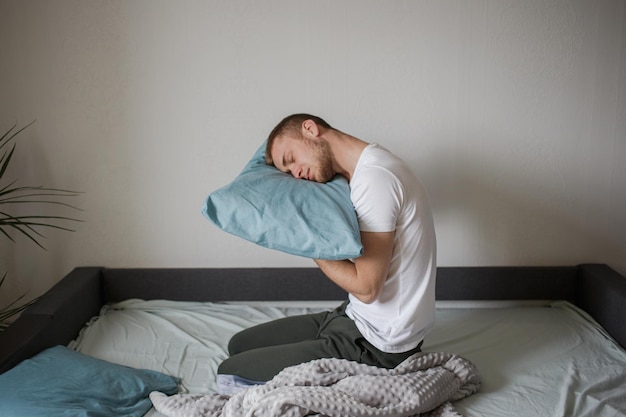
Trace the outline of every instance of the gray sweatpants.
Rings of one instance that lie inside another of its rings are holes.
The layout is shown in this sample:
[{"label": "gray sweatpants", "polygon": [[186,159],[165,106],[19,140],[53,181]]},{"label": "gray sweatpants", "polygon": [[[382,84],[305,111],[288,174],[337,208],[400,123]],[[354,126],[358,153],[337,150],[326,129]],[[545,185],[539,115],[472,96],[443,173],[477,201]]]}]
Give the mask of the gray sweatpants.
[{"label": "gray sweatpants", "polygon": [[401,353],[386,353],[379,350],[365,340],[353,321],[345,314],[346,302],[334,310],[315,314],[287,317],[252,327],[242,331],[233,336],[229,344],[229,357],[218,367],[218,374],[227,375],[234,375],[248,380],[262,382],[268,381],[284,368],[317,359],[330,357],[346,359],[385,368],[393,368],[412,354],[420,351],[421,343],[415,349]]}]

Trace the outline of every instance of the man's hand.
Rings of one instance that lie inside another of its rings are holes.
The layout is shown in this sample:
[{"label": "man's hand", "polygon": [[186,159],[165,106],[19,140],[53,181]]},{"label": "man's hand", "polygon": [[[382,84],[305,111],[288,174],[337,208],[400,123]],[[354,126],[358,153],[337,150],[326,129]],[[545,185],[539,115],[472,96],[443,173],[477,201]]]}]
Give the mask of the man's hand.
[{"label": "man's hand", "polygon": [[369,304],[376,300],[387,277],[393,251],[394,232],[361,232],[361,239],[364,250],[363,255],[353,261],[345,260],[334,261],[316,259],[315,261],[325,275],[342,288],[363,302]]}]

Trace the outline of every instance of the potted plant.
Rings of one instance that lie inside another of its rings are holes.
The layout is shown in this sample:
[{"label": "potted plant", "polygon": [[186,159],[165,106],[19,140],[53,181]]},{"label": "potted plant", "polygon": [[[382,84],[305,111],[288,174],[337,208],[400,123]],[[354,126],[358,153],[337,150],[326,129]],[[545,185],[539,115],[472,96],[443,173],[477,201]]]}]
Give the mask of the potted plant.
[{"label": "potted plant", "polygon": [[[41,229],[50,228],[67,231],[73,231],[68,225],[79,220],[70,217],[40,214],[11,214],[11,208],[18,206],[39,209],[43,206],[55,205],[62,206],[71,210],[81,210],[64,202],[65,199],[77,196],[80,192],[39,186],[20,186],[16,184],[18,180],[7,180],[5,176],[9,165],[16,149],[16,136],[34,123],[34,121],[18,130],[16,123],[0,137],[0,234],[12,242],[16,241],[13,235],[25,237],[36,245],[45,250],[44,245],[40,242],[45,236],[41,233]],[[4,330],[10,323],[14,317],[34,302],[36,299],[24,303],[25,293],[5,306],[0,307],[0,331]],[[0,282],[0,291],[7,277],[7,272],[3,272]]]}]

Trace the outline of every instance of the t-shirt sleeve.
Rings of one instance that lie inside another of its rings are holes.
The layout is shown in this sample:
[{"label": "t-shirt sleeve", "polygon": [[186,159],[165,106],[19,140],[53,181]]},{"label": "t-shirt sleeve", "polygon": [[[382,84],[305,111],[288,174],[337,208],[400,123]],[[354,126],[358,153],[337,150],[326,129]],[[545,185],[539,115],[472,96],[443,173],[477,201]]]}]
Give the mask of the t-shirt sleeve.
[{"label": "t-shirt sleeve", "polygon": [[360,230],[364,232],[384,232],[395,231],[397,219],[401,208],[403,195],[401,183],[392,173],[384,168],[376,166],[372,166],[362,169],[351,184],[351,196],[356,212],[359,223]]}]

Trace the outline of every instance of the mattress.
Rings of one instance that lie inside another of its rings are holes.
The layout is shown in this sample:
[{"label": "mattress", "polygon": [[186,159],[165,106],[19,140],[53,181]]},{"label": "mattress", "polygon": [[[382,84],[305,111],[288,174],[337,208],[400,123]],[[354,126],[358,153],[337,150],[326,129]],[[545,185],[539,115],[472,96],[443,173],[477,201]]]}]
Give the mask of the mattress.
[{"label": "mattress", "polygon": [[[481,302],[438,302],[436,324],[424,342],[423,351],[455,353],[473,362],[483,376],[480,392],[453,404],[456,410],[466,416],[626,416],[626,352],[585,312],[566,302],[537,303]],[[181,378],[180,392],[205,394],[215,392],[215,375],[218,364],[227,356],[228,339],[236,332],[247,327],[277,318],[325,310],[336,307],[340,302],[292,302],[216,303],[129,300],[104,306],[100,314],[88,323],[69,347],[86,354],[118,364],[158,371]],[[151,417],[160,415],[152,409],[147,415]]]}]

